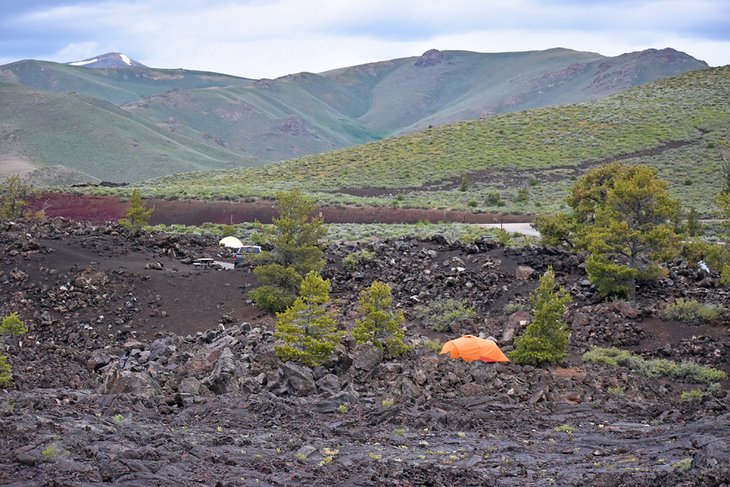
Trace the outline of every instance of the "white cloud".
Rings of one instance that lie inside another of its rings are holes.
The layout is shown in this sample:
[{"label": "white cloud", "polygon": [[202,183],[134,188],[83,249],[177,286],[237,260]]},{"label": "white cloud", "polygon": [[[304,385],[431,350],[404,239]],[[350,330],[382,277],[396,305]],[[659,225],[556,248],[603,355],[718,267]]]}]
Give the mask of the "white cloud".
[{"label": "white cloud", "polygon": [[509,2],[479,0],[373,0],[365,1],[318,0],[176,0],[120,1],[114,0],[49,8],[26,14],[18,22],[68,37],[51,59],[59,61],[81,59],[110,51],[121,51],[150,66],[177,67],[215,71],[255,78],[279,76],[298,71],[318,72],[339,67],[420,54],[430,48],[492,52],[545,49],[558,46],[610,55],[650,48],[673,47],[715,65],[730,64],[730,4],[725,0],[623,0],[588,2],[573,0],[513,0]]}]

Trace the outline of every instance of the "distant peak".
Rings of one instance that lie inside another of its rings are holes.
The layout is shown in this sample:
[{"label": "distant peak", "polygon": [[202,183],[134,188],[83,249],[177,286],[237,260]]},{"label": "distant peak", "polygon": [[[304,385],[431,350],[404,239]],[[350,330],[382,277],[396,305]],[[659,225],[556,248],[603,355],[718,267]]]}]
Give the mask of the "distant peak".
[{"label": "distant peak", "polygon": [[415,61],[415,66],[420,67],[424,67],[436,65],[441,63],[446,60],[446,56],[443,52],[436,49],[430,49],[420,56],[416,62]]},{"label": "distant peak", "polygon": [[124,54],[117,52],[113,52],[111,53],[106,53],[95,57],[68,63],[69,65],[86,67],[89,68],[120,68],[143,67],[148,67]]}]

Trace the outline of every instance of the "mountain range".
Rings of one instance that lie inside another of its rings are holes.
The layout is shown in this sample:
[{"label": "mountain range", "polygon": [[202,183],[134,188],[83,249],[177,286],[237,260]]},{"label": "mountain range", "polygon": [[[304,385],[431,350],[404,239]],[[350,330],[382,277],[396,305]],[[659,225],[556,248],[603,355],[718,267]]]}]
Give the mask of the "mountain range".
[{"label": "mountain range", "polygon": [[322,73],[299,73],[275,79],[254,80],[221,74],[180,69],[170,70],[147,67],[118,52],[65,64],[26,59],[0,67],[0,174],[34,171],[37,180],[66,183],[82,180],[134,181],[192,170],[246,167],[348,147],[458,121],[488,118],[503,113],[593,100],[656,80],[707,67],[706,63],[672,49],[648,50],[612,57],[565,49],[489,54],[462,51],[428,51],[422,55],[344,68]]}]

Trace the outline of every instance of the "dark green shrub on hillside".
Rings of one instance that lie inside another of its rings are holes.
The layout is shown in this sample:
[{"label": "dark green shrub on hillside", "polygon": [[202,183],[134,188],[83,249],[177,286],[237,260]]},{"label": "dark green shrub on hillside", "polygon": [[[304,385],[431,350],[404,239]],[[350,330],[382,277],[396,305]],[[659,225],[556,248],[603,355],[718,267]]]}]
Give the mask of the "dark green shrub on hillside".
[{"label": "dark green shrub on hillside", "polygon": [[475,317],[477,313],[467,305],[464,301],[449,298],[443,299],[435,300],[426,305],[420,305],[414,308],[416,318],[421,320],[425,323],[433,330],[439,332],[450,332],[452,324],[467,321]]},{"label": "dark green shrub on hillside", "polygon": [[489,192],[485,198],[485,205],[490,206],[504,206],[505,204],[501,197],[500,193],[496,192]]}]

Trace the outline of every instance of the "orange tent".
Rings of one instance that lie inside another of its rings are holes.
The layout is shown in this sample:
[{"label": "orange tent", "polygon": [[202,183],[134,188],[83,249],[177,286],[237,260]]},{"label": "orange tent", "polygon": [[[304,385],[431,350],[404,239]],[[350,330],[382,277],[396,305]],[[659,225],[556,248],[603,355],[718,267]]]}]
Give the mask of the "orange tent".
[{"label": "orange tent", "polygon": [[446,342],[441,350],[440,354],[449,354],[449,358],[461,358],[466,361],[471,361],[480,360],[486,362],[509,362],[509,360],[500,349],[493,341],[469,335],[463,335],[465,336]]}]

